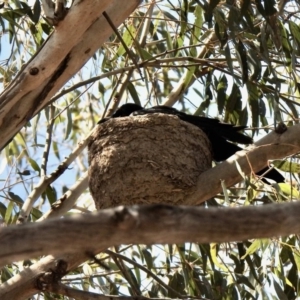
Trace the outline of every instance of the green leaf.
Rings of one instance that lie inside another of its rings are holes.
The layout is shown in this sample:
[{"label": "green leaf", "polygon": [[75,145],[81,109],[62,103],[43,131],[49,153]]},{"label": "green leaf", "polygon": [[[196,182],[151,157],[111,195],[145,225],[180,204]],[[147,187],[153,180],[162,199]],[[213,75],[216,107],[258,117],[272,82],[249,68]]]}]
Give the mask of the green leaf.
[{"label": "green leaf", "polygon": [[244,45],[240,39],[239,41],[236,48],[237,50],[237,57],[241,67],[242,73],[243,84],[244,82],[245,84],[248,80],[248,70],[249,70],[248,66],[248,62],[246,49]]},{"label": "green leaf", "polygon": [[285,183],[279,183],[279,186],[281,190],[284,195],[290,198],[300,198],[300,192],[295,188],[290,186],[292,185]]},{"label": "green leaf", "polygon": [[1,282],[3,283],[5,282],[14,276],[14,274],[15,273],[11,272],[10,268],[6,267],[2,267],[1,270]]},{"label": "green leaf", "polygon": [[226,44],[228,39],[227,30],[226,25],[225,27],[226,21],[225,16],[223,12],[220,10],[216,10],[214,11],[215,21],[216,19],[215,26],[215,33],[221,44],[221,49]]},{"label": "green leaf", "polygon": [[226,107],[226,112],[232,113],[235,108],[237,103],[237,102],[241,101],[241,93],[239,87],[235,84],[237,83],[233,83],[231,93],[228,98],[227,100]]},{"label": "green leaf", "polygon": [[294,104],[288,101],[285,102],[285,103],[289,108],[290,109],[292,114],[293,114],[294,119],[299,119],[299,114],[297,109]]},{"label": "green leaf", "polygon": [[261,248],[262,244],[262,240],[261,239],[258,239],[254,240],[250,246],[251,247],[248,247],[244,256],[240,258],[245,259],[245,257],[254,253]]},{"label": "green leaf", "polygon": [[220,289],[223,285],[224,281],[223,282],[224,278],[221,272],[217,270],[214,270],[213,275],[213,285],[216,289]]},{"label": "green leaf", "polygon": [[219,263],[218,258],[217,260],[218,250],[218,245],[215,243],[211,243],[210,246],[210,254],[213,262],[215,266],[216,266],[225,272],[229,271],[228,270],[228,267],[227,269],[226,265]]},{"label": "green leaf", "polygon": [[8,192],[8,194],[13,202],[21,206],[21,204],[22,206],[24,202],[22,198],[12,192]]},{"label": "green leaf", "polygon": [[151,60],[153,57],[148,51],[140,47],[139,46],[139,51],[143,60]]},{"label": "green leaf", "polygon": [[299,251],[293,250],[293,255],[297,268],[298,272],[300,272],[300,255]]},{"label": "green leaf", "polygon": [[166,39],[167,47],[167,48],[169,51],[174,49],[173,46],[172,39],[169,31],[167,30],[163,30],[162,32],[162,36]]},{"label": "green leaf", "polygon": [[28,160],[31,166],[35,171],[39,172],[40,175],[40,168],[38,164],[37,165],[36,161],[30,158],[28,158]]},{"label": "green leaf", "polygon": [[261,99],[259,99],[259,116],[263,116],[263,118],[266,114],[266,107],[265,102]]},{"label": "green leaf", "polygon": [[210,245],[208,244],[200,244],[199,246],[199,250],[200,250],[203,263],[203,267],[202,267],[204,272],[206,273],[209,268],[208,265],[208,258],[211,264],[213,270],[215,268],[214,263],[211,257],[210,249]]},{"label": "green leaf", "polygon": [[[131,280],[136,287],[140,287],[139,280],[138,282],[138,277],[140,277],[140,274],[137,278],[134,274],[130,268],[126,268],[126,270],[128,273],[131,279]],[[134,268],[138,275],[139,271],[140,270],[136,270],[139,269],[135,267],[136,268]]]},{"label": "green leaf", "polygon": [[5,218],[5,214],[7,210],[7,208],[1,201],[0,203],[0,214],[3,219]]},{"label": "green leaf", "polygon": [[291,48],[288,38],[288,34],[285,27],[284,28],[284,24],[278,20],[279,24],[279,29],[280,29],[282,44],[284,52],[285,51],[291,52]]},{"label": "green leaf", "polygon": [[196,5],[194,13],[195,18],[194,27],[193,42],[194,44],[198,42],[198,39],[200,36],[203,23],[203,19],[202,15],[203,11],[200,5]]},{"label": "green leaf", "polygon": [[[8,21],[9,25],[10,39],[10,43],[12,42],[11,38],[12,38],[15,32],[15,30],[14,26],[18,27],[23,33],[24,29],[24,28],[18,24],[17,20],[27,14],[25,10],[13,10],[9,11],[7,10],[2,13],[1,14],[2,17]],[[29,10],[31,14],[31,10],[29,8]]]},{"label": "green leaf", "polygon": [[245,15],[249,7],[251,0],[243,0],[241,3],[241,15]]},{"label": "green leaf", "polygon": [[257,6],[257,10],[261,13],[262,16],[265,16],[265,10],[261,2],[261,0],[255,0],[256,6]]},{"label": "green leaf", "polygon": [[286,57],[286,62],[284,62],[288,65],[290,73],[292,70],[292,63],[291,56],[292,48],[289,42],[288,34],[286,29],[283,23],[279,20],[277,20],[280,32],[280,38],[282,45],[282,47]]},{"label": "green leaf", "polygon": [[217,98],[218,110],[219,114],[222,114],[226,100],[226,92],[228,84],[227,83],[227,79],[225,75],[223,75],[218,83],[217,88]]},{"label": "green leaf", "polygon": [[230,72],[232,76],[234,76],[233,61],[232,63],[231,52],[229,46],[229,45],[227,42],[225,49],[225,55],[228,67]]},{"label": "green leaf", "polygon": [[185,36],[188,20],[188,4],[187,0],[183,0],[182,3],[182,5],[180,7],[180,36]]},{"label": "green leaf", "polygon": [[57,142],[53,140],[52,144],[53,150],[53,151],[55,155],[58,159],[59,160],[60,160],[60,156]]},{"label": "green leaf", "polygon": [[[138,266],[134,266],[135,275],[134,277],[136,281],[136,283],[138,287],[141,286],[141,275],[140,268]],[[132,275],[134,275],[133,272]]]},{"label": "green leaf", "polygon": [[238,283],[242,283],[246,285],[248,287],[254,291],[255,289],[255,288],[252,284],[249,279],[250,278],[242,275],[236,274],[236,275],[238,279]]},{"label": "green leaf", "polygon": [[[172,276],[170,276],[170,278],[168,286],[172,288],[182,295],[186,295],[185,289],[185,285],[184,278],[182,275],[177,272],[174,272],[176,273]],[[172,298],[177,298],[179,294],[175,294],[172,290],[168,290],[168,292],[167,297]]]},{"label": "green leaf", "polygon": [[258,127],[259,125],[259,106],[258,102],[259,96],[259,92],[257,86],[251,82],[248,81],[246,85],[247,86],[248,94],[248,101],[251,109],[252,115],[252,126],[254,127]]},{"label": "green leaf", "polygon": [[300,164],[294,163],[289,161],[281,160],[276,160],[272,161],[272,163],[274,166],[282,171],[286,172],[299,173],[300,173]]},{"label": "green leaf", "polygon": [[133,100],[136,104],[140,104],[141,103],[137,92],[134,85],[133,86],[132,82],[129,82],[127,86],[127,88]]},{"label": "green leaf", "polygon": [[6,224],[9,224],[9,222],[12,216],[12,212],[15,204],[14,203],[13,201],[10,201],[9,205],[7,207],[5,215],[4,220]]},{"label": "green leaf", "polygon": [[70,107],[67,103],[66,105],[67,105],[66,111],[67,115],[67,126],[65,135],[65,139],[69,139],[68,138],[71,132],[73,125],[73,121]]},{"label": "green leaf", "polygon": [[49,185],[46,189],[46,194],[48,199],[51,205],[52,204],[57,200],[57,197],[56,190]]},{"label": "green leaf", "polygon": [[192,67],[188,67],[188,70],[185,77],[183,90],[186,90],[189,86],[191,82],[191,81],[194,77],[195,71],[198,69],[194,66]]},{"label": "green leaf", "polygon": [[290,31],[292,34],[295,40],[297,41],[298,45],[300,45],[300,27],[294,22],[290,20],[288,22]]},{"label": "green leaf", "polygon": [[281,286],[280,286],[276,280],[272,280],[274,287],[276,293],[278,297],[278,299],[283,300],[288,300],[288,298],[285,293]]},{"label": "green leaf", "polygon": [[41,23],[41,27],[43,31],[46,35],[49,35],[51,33],[52,27],[47,23]]},{"label": "green leaf", "polygon": [[[133,41],[133,37],[137,36],[136,35],[136,29],[134,25],[135,24],[132,24],[128,25],[122,37],[123,40],[127,47],[130,49],[130,47]],[[116,56],[117,57],[123,56],[126,52],[125,48],[123,46],[121,42],[120,45],[117,51]]]},{"label": "green leaf", "polygon": [[147,265],[147,267],[150,271],[153,267],[153,259],[151,254],[149,250],[145,248],[143,248],[142,251],[144,257]]},{"label": "green leaf", "polygon": [[40,1],[38,0],[36,0],[34,5],[33,10],[32,20],[35,24],[36,23],[38,22],[40,17],[41,11]]},{"label": "green leaf", "polygon": [[226,293],[228,298],[227,299],[233,300],[237,300],[241,299],[241,296],[238,289],[237,288],[236,284],[232,284],[234,283],[227,285],[227,291]]},{"label": "green leaf", "polygon": [[166,264],[165,262],[167,274],[169,274],[171,271],[171,265],[170,260],[167,256],[166,259]]},{"label": "green leaf", "polygon": [[230,6],[230,9],[228,19],[228,24],[229,34],[231,38],[235,39],[236,37],[236,29],[238,29],[240,18],[240,14],[239,10],[235,7],[234,6]]},{"label": "green leaf", "polygon": [[43,216],[43,212],[42,212],[36,208],[33,208],[31,212],[32,220],[32,221],[36,221],[37,220]]},{"label": "green leaf", "polygon": [[250,48],[248,51],[248,62],[250,66],[250,68],[252,72],[251,77],[251,81],[258,81],[261,77],[262,66],[260,58],[258,56],[256,51]]}]

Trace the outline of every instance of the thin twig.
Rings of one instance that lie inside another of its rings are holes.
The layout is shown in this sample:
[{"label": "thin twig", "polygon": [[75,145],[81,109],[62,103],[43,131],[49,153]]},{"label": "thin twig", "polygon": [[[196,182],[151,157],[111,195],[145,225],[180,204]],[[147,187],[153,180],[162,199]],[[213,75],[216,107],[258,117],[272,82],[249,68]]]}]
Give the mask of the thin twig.
[{"label": "thin twig", "polygon": [[107,250],[104,252],[113,257],[115,256],[139,268],[143,271],[149,276],[153,278],[155,280],[161,285],[168,290],[175,294],[180,298],[184,298],[184,296],[179,293],[171,287],[164,283],[161,279],[148,269],[134,261],[130,259],[125,256],[114,252],[110,250]]},{"label": "thin twig", "polygon": [[52,140],[52,133],[55,120],[53,117],[55,112],[55,108],[52,104],[49,108],[50,112],[49,114],[49,118],[48,125],[46,131],[46,137],[43,155],[42,157],[41,170],[41,177],[45,177],[47,173],[47,165],[49,154],[51,144]]}]

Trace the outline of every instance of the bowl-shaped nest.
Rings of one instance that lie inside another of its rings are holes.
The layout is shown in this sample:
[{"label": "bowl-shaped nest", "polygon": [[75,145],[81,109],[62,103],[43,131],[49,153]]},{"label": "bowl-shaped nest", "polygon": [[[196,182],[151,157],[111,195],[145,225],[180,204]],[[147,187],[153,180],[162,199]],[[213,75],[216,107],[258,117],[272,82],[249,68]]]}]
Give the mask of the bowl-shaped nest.
[{"label": "bowl-shaped nest", "polygon": [[194,187],[199,175],[211,167],[212,158],[210,142],[205,134],[197,127],[181,120],[175,116],[160,114],[151,114],[142,116],[128,117],[112,119],[98,126],[89,143],[89,185],[92,196],[98,209],[113,207],[119,205],[148,204],[184,204],[185,197],[194,192]]}]

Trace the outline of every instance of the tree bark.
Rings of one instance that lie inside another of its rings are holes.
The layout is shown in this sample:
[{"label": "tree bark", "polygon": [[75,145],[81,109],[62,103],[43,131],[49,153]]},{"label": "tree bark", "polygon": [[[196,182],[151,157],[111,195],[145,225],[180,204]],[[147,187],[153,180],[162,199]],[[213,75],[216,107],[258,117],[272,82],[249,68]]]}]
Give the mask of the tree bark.
[{"label": "tree bark", "polygon": [[95,253],[99,249],[105,249],[113,245],[130,244],[149,244],[194,242],[201,243],[237,241],[256,238],[264,238],[276,236],[286,236],[290,234],[298,234],[300,230],[299,214],[300,210],[300,201],[294,203],[274,204],[259,206],[251,206],[236,208],[211,208],[179,206],[155,205],[134,206],[126,208],[122,206],[117,208],[104,210],[94,213],[49,220],[35,224],[27,224],[20,226],[13,226],[1,229],[0,234],[1,245],[0,252],[0,258],[1,266],[11,262],[49,253],[55,255],[65,253]]},{"label": "tree bark", "polygon": [[[46,274],[50,272],[56,275],[58,267],[58,262],[65,262],[67,265],[66,273],[72,270],[85,261],[90,258],[85,252],[75,253],[77,254],[56,256],[49,255],[41,259],[35,263],[31,266],[26,268],[18,274],[13,277],[7,281],[0,285],[0,300],[22,300],[27,299],[37,293],[43,290],[40,282]],[[99,253],[105,250],[105,249],[100,248],[96,251]]]},{"label": "tree bark", "polygon": [[99,47],[106,41],[113,31],[101,13],[105,10],[115,26],[119,26],[139,4],[140,0],[130,0],[124,1],[119,6],[119,0],[87,1],[80,1],[75,1],[64,20],[59,23],[59,24],[41,48],[20,72],[13,81],[0,96],[0,130],[1,134],[0,151],[28,121],[46,106],[51,103],[51,98],[92,56]]}]

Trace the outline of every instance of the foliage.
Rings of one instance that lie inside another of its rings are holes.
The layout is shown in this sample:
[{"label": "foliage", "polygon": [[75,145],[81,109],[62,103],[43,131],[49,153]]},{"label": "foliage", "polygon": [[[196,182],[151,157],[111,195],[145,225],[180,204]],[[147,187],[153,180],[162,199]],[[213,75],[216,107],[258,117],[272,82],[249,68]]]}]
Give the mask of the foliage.
[{"label": "foliage", "polygon": [[[186,112],[221,118],[227,122],[249,126],[247,133],[258,139],[280,121],[290,125],[298,122],[300,93],[298,66],[300,43],[299,1],[273,1],[164,0],[160,1],[144,1],[139,8],[118,30],[128,50],[114,34],[82,69],[54,98],[52,103],[30,121],[1,153],[0,172],[1,189],[0,212],[3,223],[7,225],[16,223],[22,206],[35,187],[44,182],[72,152],[78,142],[86,138],[99,119],[106,113],[109,107],[117,107],[118,103],[133,102],[148,106],[163,104],[173,105]],[[299,240],[297,235],[275,239],[243,241],[239,243],[201,245],[188,243],[184,245],[126,246],[98,255],[96,261],[90,260],[63,278],[62,282],[77,289],[113,295],[142,295],[153,298],[173,298],[190,297],[210,299],[255,299],[259,297],[277,299],[295,299],[300,296],[299,276],[300,266]],[[22,67],[47,39],[53,28],[41,15],[40,1],[36,0],[30,5],[22,1],[10,0],[5,3],[0,12],[0,24],[2,28],[0,79],[4,89],[15,77]],[[274,166],[286,174],[287,183],[279,185],[267,185],[255,178],[246,178],[244,182],[206,202],[206,206],[228,206],[259,205],[274,202],[290,201],[298,197],[299,181],[298,175],[299,163],[297,156],[274,162]],[[87,153],[82,151],[64,173],[52,182],[44,185],[43,192],[35,203],[29,217],[30,222],[38,220],[52,207],[61,205],[59,200],[88,168]],[[89,193],[85,189],[69,214],[89,211],[94,209]],[[16,274],[26,265],[30,265],[37,260],[32,259],[20,264],[13,264],[1,269],[1,281],[4,282]],[[44,299],[63,299],[59,296],[45,292]],[[180,91],[176,97],[171,97],[179,87]]]}]

